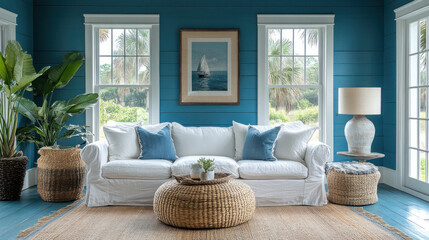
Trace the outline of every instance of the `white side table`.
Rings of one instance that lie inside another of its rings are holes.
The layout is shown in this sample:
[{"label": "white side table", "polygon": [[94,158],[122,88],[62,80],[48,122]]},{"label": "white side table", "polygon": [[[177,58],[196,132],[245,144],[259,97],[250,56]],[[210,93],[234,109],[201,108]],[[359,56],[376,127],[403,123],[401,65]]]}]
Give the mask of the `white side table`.
[{"label": "white side table", "polygon": [[385,157],[385,154],[382,153],[372,152],[368,154],[359,154],[348,152],[343,151],[341,152],[337,152],[338,155],[343,156],[354,158],[360,161],[361,162],[363,162],[374,159],[381,158]]}]

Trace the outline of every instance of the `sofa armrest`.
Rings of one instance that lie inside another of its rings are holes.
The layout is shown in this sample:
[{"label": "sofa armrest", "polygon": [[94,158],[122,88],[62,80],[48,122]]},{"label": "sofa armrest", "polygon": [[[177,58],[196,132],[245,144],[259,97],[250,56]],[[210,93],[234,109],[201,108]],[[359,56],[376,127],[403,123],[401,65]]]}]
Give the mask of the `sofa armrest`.
[{"label": "sofa armrest", "polygon": [[89,182],[100,179],[102,178],[101,173],[101,166],[106,163],[107,163],[108,159],[108,144],[102,141],[98,141],[87,145],[83,148],[81,152],[81,156],[87,167],[87,181]]},{"label": "sofa armrest", "polygon": [[327,161],[329,161],[331,153],[331,148],[327,145],[323,143],[319,142],[309,142],[307,146],[307,148],[305,156],[305,161],[308,168],[309,174],[307,179],[310,180],[323,178],[325,174],[325,165]]}]

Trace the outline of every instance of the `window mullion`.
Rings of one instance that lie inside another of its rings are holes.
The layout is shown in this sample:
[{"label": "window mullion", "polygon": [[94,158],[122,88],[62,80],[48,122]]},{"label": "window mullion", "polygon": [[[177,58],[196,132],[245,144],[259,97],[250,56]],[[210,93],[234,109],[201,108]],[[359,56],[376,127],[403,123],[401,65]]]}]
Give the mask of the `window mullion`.
[{"label": "window mullion", "polygon": [[306,58],[307,60],[306,56],[306,52],[307,36],[307,29],[304,29],[304,61],[303,65],[304,71],[304,84],[306,84]]},{"label": "window mullion", "polygon": [[295,45],[294,47],[295,41],[295,29],[293,29],[292,32],[292,47],[293,45],[292,50],[293,50],[292,53],[292,71],[291,75],[292,85],[295,82],[294,77],[294,68],[295,54],[294,56],[295,52]]},{"label": "window mullion", "polygon": [[138,53],[138,29],[134,29],[136,30],[136,57],[135,62],[136,64],[135,75],[136,73],[135,78],[135,82],[136,84],[139,83],[138,69],[139,69]]},{"label": "window mullion", "polygon": [[[280,73],[279,77],[280,83],[283,83],[283,73],[282,62],[282,58],[281,56],[279,57],[280,63]],[[282,45],[283,47],[282,43],[283,45],[282,34],[282,29],[279,29],[280,33],[280,54],[284,53],[283,52],[283,48]]]},{"label": "window mullion", "polygon": [[[114,67],[113,64],[113,56],[110,57],[111,62],[110,73],[110,79],[111,77],[110,81],[112,85],[113,83],[113,72],[114,74],[113,67]],[[111,52],[112,56],[114,54],[113,51],[113,29],[110,29],[111,33]]]}]

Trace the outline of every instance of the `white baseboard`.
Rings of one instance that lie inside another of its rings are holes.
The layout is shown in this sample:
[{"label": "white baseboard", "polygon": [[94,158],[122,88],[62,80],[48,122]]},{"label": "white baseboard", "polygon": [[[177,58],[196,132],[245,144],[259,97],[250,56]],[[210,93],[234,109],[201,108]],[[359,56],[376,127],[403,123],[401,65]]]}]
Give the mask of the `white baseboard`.
[{"label": "white baseboard", "polygon": [[24,190],[33,186],[37,185],[37,168],[31,168],[26,171],[26,173],[24,181],[23,190]]},{"label": "white baseboard", "polygon": [[429,202],[429,195],[423,194],[419,192],[401,185],[399,180],[397,176],[398,176],[396,170],[384,167],[379,167],[379,170],[381,174],[380,183],[383,183],[390,186],[414,196]]}]

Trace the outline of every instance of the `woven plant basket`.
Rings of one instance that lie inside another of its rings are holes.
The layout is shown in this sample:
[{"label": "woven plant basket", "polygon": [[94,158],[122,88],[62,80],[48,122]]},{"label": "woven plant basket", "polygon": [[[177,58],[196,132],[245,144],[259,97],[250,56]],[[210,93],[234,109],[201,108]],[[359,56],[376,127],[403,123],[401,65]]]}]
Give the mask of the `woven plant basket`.
[{"label": "woven plant basket", "polygon": [[198,229],[219,228],[232,227],[248,221],[252,218],[255,210],[255,199],[254,194],[250,187],[244,183],[236,180],[231,179],[230,181],[224,183],[207,185],[186,185],[178,183],[174,180],[165,183],[159,187],[154,196],[154,211],[160,221],[166,224],[178,227]]},{"label": "woven plant basket", "polygon": [[363,174],[359,175],[355,174],[347,174],[342,172],[338,172],[334,170],[330,170],[327,175],[328,191],[328,199],[330,202],[345,205],[367,205],[376,203],[378,201],[377,190],[378,182],[380,178],[380,174],[379,171],[371,174]]},{"label": "woven plant basket", "polygon": [[17,153],[21,156],[10,158],[0,158],[0,201],[8,201],[19,200],[23,186],[25,176],[26,172],[28,158],[22,155],[22,152]]},{"label": "woven plant basket", "polygon": [[61,148],[43,147],[37,152],[41,155],[37,162],[38,164],[38,192],[44,201],[53,202],[59,202],[72,201],[78,199],[83,190],[85,174],[85,164],[80,156],[80,149],[76,147],[74,148]]}]

